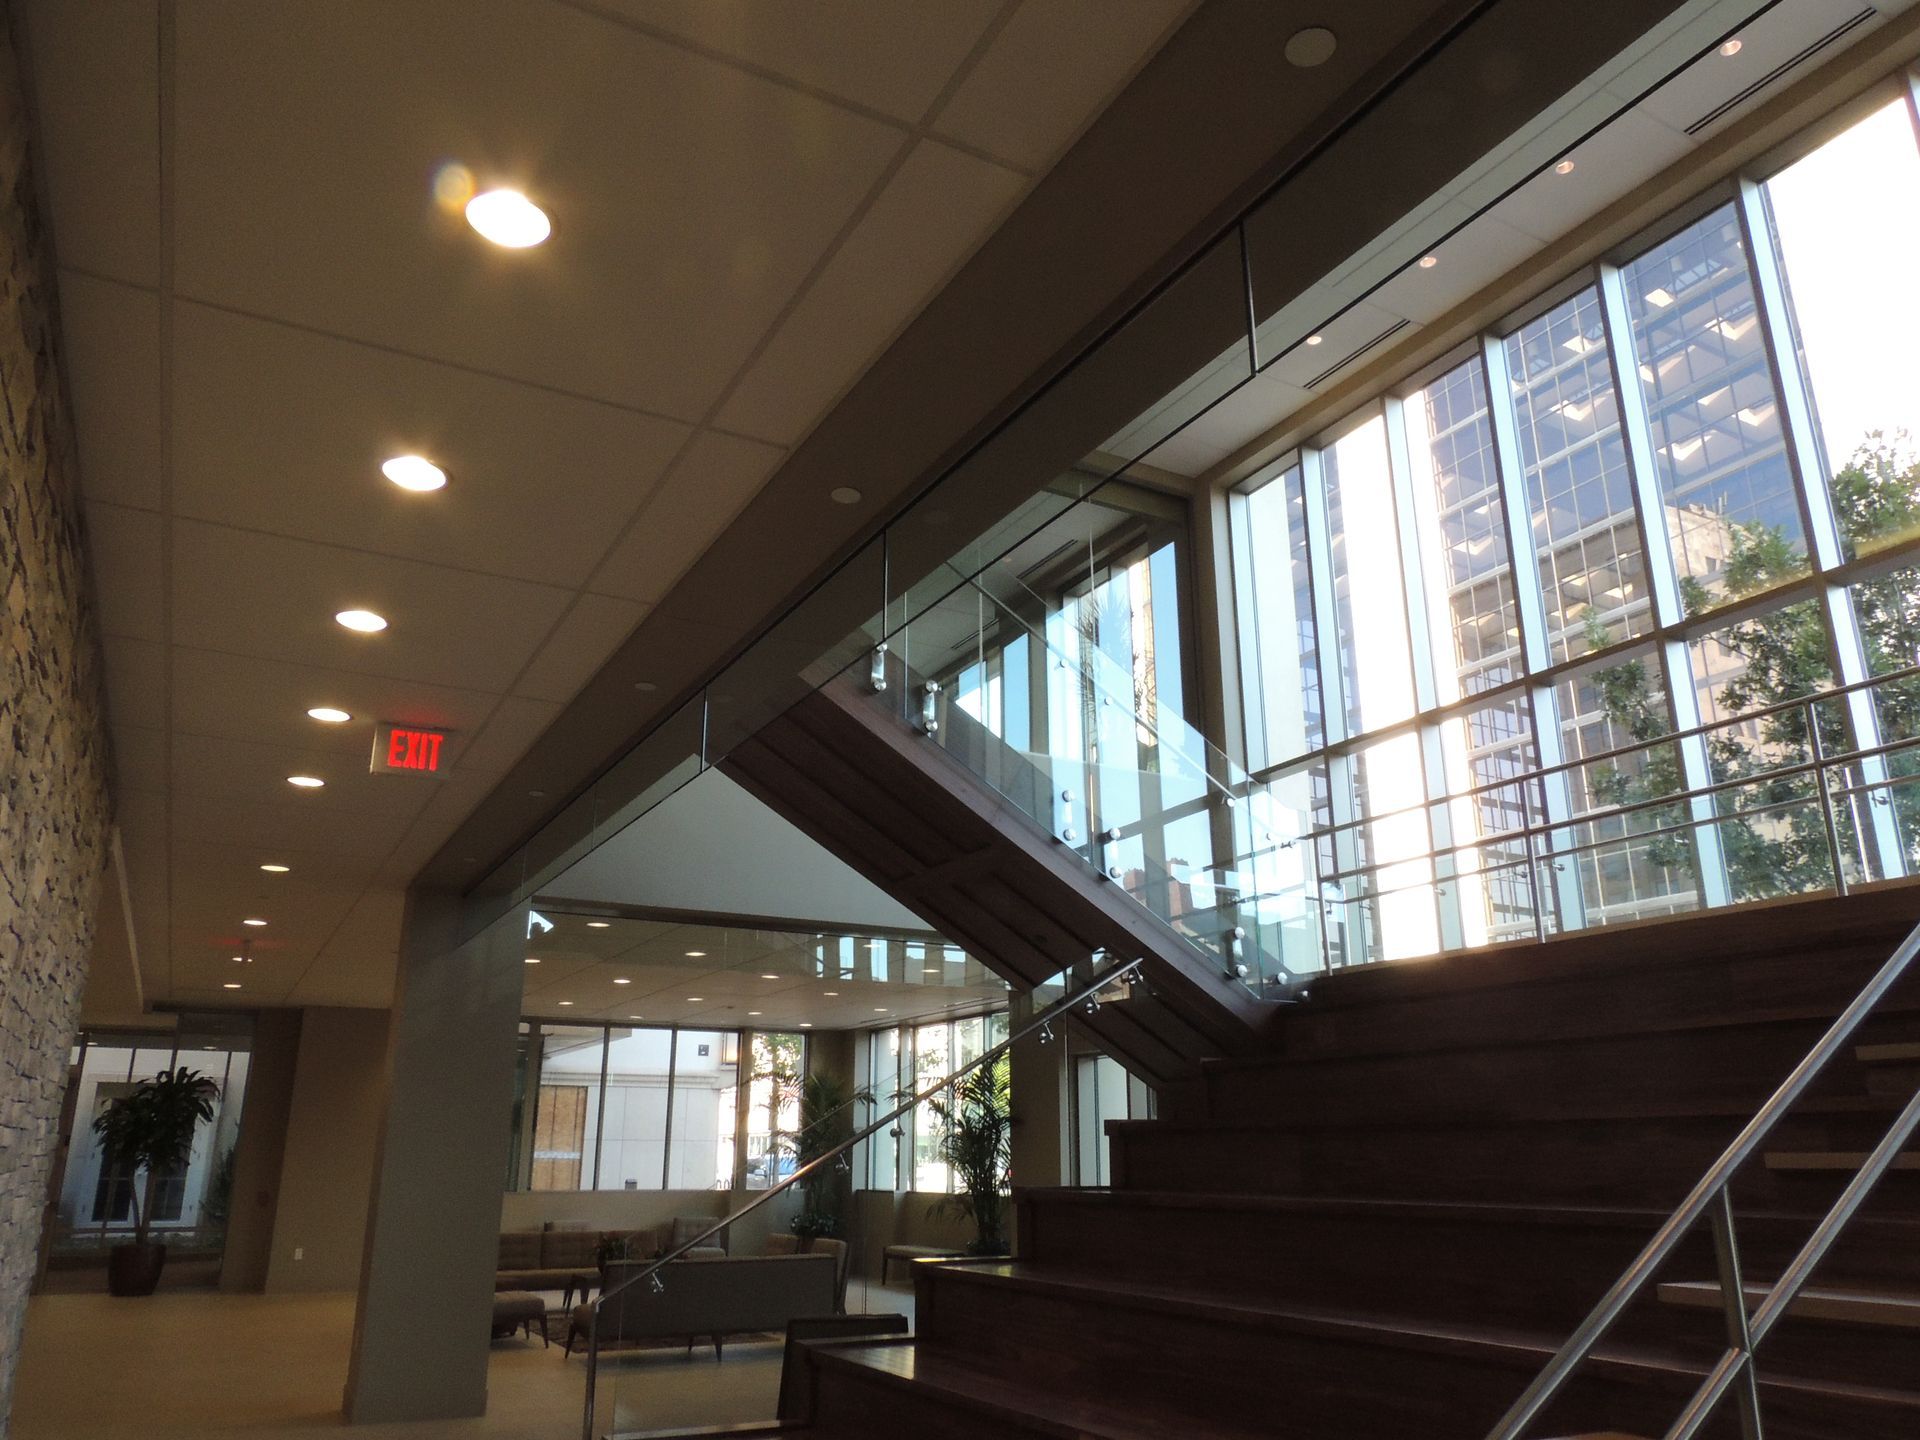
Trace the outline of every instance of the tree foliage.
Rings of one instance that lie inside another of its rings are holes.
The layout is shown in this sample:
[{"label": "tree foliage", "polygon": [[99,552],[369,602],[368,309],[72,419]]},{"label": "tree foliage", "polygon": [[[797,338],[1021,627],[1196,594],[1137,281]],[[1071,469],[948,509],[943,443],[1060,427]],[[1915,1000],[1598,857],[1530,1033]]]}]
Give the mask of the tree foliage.
[{"label": "tree foliage", "polygon": [[927,1101],[939,1127],[938,1159],[953,1169],[957,1192],[938,1203],[972,1219],[976,1227],[975,1254],[997,1254],[1005,1251],[1005,1209],[1011,1181],[1010,1065],[1005,1055],[977,1067],[953,1085],[949,1095]]},{"label": "tree foliage", "polygon": [[93,1123],[106,1164],[133,1172],[145,1171],[145,1180],[133,1199],[136,1243],[148,1243],[155,1189],[159,1181],[186,1168],[198,1125],[212,1119],[219,1086],[212,1078],[183,1065],[139,1082],[131,1094],[112,1099]]}]

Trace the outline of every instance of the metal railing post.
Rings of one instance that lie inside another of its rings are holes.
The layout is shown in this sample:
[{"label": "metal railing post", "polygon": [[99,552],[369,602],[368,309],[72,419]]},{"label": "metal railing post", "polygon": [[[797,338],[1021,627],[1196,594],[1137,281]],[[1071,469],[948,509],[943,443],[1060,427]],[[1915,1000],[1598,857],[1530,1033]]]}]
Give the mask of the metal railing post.
[{"label": "metal railing post", "polygon": [[1726,1320],[1729,1345],[1745,1358],[1744,1368],[1736,1381],[1740,1390],[1740,1421],[1744,1440],[1763,1440],[1754,1350],[1729,1184],[1723,1184],[1712,1212],[1712,1230]]}]

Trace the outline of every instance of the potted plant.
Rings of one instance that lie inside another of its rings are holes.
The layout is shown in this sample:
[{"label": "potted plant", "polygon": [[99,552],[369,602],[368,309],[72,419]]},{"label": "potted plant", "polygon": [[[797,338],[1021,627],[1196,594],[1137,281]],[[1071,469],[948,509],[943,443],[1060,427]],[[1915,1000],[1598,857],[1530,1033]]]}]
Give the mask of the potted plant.
[{"label": "potted plant", "polygon": [[109,1254],[109,1293],[118,1296],[150,1295],[156,1288],[166,1260],[166,1245],[152,1241],[150,1230],[158,1181],[186,1167],[198,1125],[212,1119],[219,1086],[209,1077],[182,1065],[140,1082],[131,1094],[112,1099],[92,1124],[101,1146],[104,1164],[123,1169],[130,1175],[146,1172],[131,1196],[135,1229],[133,1241],[114,1246]]},{"label": "potted plant", "polygon": [[[826,1071],[808,1075],[799,1088],[799,1128],[793,1135],[779,1137],[780,1147],[792,1155],[796,1171],[820,1159],[852,1133],[854,1118],[851,1108],[854,1102],[873,1103],[871,1091],[849,1089],[840,1078]],[[843,1185],[838,1171],[831,1170],[809,1176],[798,1184],[802,1194],[802,1208],[791,1224],[791,1230],[801,1240],[800,1249],[806,1252],[815,1238],[834,1236],[839,1232]]]},{"label": "potted plant", "polygon": [[967,1250],[974,1255],[1006,1254],[1005,1225],[1006,1198],[1010,1189],[1011,1129],[1009,1064],[1004,1055],[993,1063],[976,1068],[953,1086],[948,1096],[928,1100],[940,1129],[936,1154],[952,1170],[957,1192],[935,1203],[934,1210],[949,1210],[973,1219],[977,1236]]}]

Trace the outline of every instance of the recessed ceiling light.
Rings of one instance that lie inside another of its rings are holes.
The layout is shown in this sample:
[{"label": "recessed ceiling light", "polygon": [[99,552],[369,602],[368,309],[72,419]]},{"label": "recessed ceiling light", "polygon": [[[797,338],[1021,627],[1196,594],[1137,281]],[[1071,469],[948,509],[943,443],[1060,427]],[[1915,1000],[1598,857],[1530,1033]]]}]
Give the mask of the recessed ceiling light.
[{"label": "recessed ceiling light", "polygon": [[229,990],[237,990],[243,987],[241,982],[224,982],[222,988]]},{"label": "recessed ceiling light", "polygon": [[602,929],[610,927],[610,922],[602,921],[590,921],[586,923],[588,928]]},{"label": "recessed ceiling light", "polygon": [[767,980],[775,980],[779,978],[777,974],[769,973],[763,973],[760,978]]},{"label": "recessed ceiling light", "polygon": [[652,693],[658,690],[658,686],[654,682],[646,681],[639,681],[634,683],[633,688],[636,692],[645,693]]},{"label": "recessed ceiling light", "polygon": [[1298,68],[1315,68],[1329,60],[1336,51],[1337,38],[1332,31],[1321,27],[1301,29],[1288,39],[1283,52],[1288,63]]},{"label": "recessed ceiling light", "polygon": [[570,1000],[561,1000],[556,1003],[563,1007],[569,1007],[575,1003]]},{"label": "recessed ceiling light", "polygon": [[390,482],[403,489],[415,492],[430,492],[443,488],[448,481],[443,469],[420,455],[406,454],[390,458],[381,464],[381,472]]},{"label": "recessed ceiling light", "polygon": [[287,783],[298,788],[307,789],[317,789],[324,787],[325,781],[317,777],[305,775],[292,775],[287,778]]},{"label": "recessed ceiling light", "polygon": [[840,994],[838,992],[827,991],[822,993],[827,997],[836,997]]},{"label": "recessed ceiling light", "polygon": [[1577,165],[1570,157],[1557,163],[1554,167],[1554,173],[1564,176],[1573,172]]},{"label": "recessed ceiling light", "polygon": [[632,1014],[627,1016],[628,1019],[633,1020],[641,1020],[645,1018],[642,1015]]},{"label": "recessed ceiling light", "polygon": [[536,965],[542,962],[539,957],[528,956],[524,958],[524,963],[528,965]]},{"label": "recessed ceiling light", "polygon": [[263,863],[258,868],[265,873],[280,874],[290,873],[290,867],[284,864],[272,863]]},{"label": "recessed ceiling light", "polygon": [[551,235],[551,222],[545,212],[518,190],[499,188],[475,195],[465,206],[465,215],[470,225],[487,240],[504,248],[521,249],[540,244]]},{"label": "recessed ceiling light", "polygon": [[695,996],[691,996],[687,998],[688,1003],[702,1003],[705,997]]},{"label": "recessed ceiling light", "polygon": [[684,953],[688,958],[700,958],[705,956],[707,952],[700,950],[690,950]]},{"label": "recessed ceiling light", "polygon": [[764,1013],[760,1011],[749,1011],[747,1013],[750,1018],[759,1017]]},{"label": "recessed ceiling light", "polygon": [[1418,264],[1419,268],[1426,269],[1430,269],[1437,265],[1438,261],[1438,257],[1433,254],[1427,254],[1419,259]]},{"label": "recessed ceiling light", "polygon": [[886,1007],[874,1007],[874,1013],[885,1014],[890,1012]]},{"label": "recessed ceiling light", "polygon": [[238,964],[245,964],[250,963],[249,957],[243,954],[241,955],[235,955],[231,957],[232,962]]},{"label": "recessed ceiling light", "polygon": [[1306,346],[1317,346],[1323,343],[1323,336],[1317,333],[1308,336],[1305,341]]},{"label": "recessed ceiling light", "polygon": [[632,983],[629,977],[616,977],[612,982],[617,985],[627,985]]},{"label": "recessed ceiling light", "polygon": [[798,1028],[813,1028],[812,1022],[799,1022]]},{"label": "recessed ceiling light", "polygon": [[352,718],[349,712],[336,707],[321,706],[309,708],[306,713],[309,718],[322,723],[331,724],[340,724],[349,722]]},{"label": "recessed ceiling light", "polygon": [[247,918],[242,921],[243,925],[251,927],[265,927],[269,922],[263,918]]},{"label": "recessed ceiling light", "polygon": [[830,493],[830,498],[834,503],[845,506],[850,506],[860,503],[863,498],[863,492],[854,487],[842,486],[833,489]]},{"label": "recessed ceiling light", "polygon": [[335,619],[343,627],[362,633],[376,633],[384,630],[388,624],[385,618],[374,612],[362,609],[350,609],[337,612]]},{"label": "recessed ceiling light", "polygon": [[1740,38],[1736,37],[1727,40],[1718,47],[1718,53],[1724,57],[1731,57],[1738,54],[1744,46]]}]

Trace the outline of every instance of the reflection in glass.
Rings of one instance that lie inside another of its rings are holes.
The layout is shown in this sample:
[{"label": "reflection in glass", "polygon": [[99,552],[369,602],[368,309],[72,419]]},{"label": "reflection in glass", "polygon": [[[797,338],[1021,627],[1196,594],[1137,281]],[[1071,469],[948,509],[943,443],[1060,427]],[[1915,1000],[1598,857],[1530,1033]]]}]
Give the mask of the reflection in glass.
[{"label": "reflection in glass", "polygon": [[1783,441],[1781,415],[1735,209],[1729,203],[1626,266],[1623,275],[1639,379],[1645,397],[1656,469],[1684,609],[1689,612],[1783,583],[1806,570],[1806,543]]},{"label": "reflection in glass", "polygon": [[764,1189],[790,1176],[797,1167],[796,1136],[800,1126],[800,1106],[805,1067],[805,1037],[796,1032],[755,1032],[752,1037],[752,1065],[746,1133],[745,1189]]},{"label": "reflection in glass", "polygon": [[614,1030],[610,1033],[607,1060],[607,1082],[600,1135],[598,1182],[599,1189],[658,1190],[664,1181],[668,1083],[673,1037],[671,1029]]},{"label": "reflection in glass", "polygon": [[1558,662],[1588,652],[1608,630],[1618,639],[1643,633],[1650,625],[1644,566],[1598,291],[1588,289],[1550,310],[1506,340],[1517,434],[1544,600],[1551,658]]},{"label": "reflection in glass", "polygon": [[740,1036],[732,1031],[679,1030],[674,1047],[671,1132],[666,1183],[668,1189],[728,1189],[733,1186]]},{"label": "reflection in glass", "polygon": [[598,1027],[542,1026],[541,1064],[534,1128],[530,1187],[535,1190],[575,1190],[592,1187],[592,1146],[599,1133],[600,1083],[606,1032]]}]

